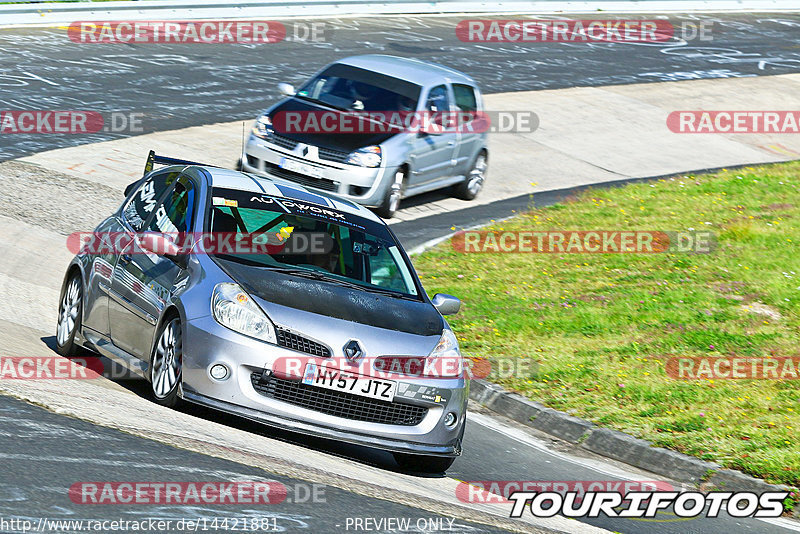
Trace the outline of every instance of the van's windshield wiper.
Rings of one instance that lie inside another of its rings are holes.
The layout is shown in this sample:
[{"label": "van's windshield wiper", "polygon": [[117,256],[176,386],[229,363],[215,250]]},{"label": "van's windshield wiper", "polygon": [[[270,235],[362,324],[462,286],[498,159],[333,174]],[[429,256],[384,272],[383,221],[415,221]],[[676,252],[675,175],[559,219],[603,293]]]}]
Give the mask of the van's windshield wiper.
[{"label": "van's windshield wiper", "polygon": [[321,105],[334,109],[341,111],[349,111],[347,107],[337,106],[321,100],[306,96],[295,94],[294,97],[302,100]]}]

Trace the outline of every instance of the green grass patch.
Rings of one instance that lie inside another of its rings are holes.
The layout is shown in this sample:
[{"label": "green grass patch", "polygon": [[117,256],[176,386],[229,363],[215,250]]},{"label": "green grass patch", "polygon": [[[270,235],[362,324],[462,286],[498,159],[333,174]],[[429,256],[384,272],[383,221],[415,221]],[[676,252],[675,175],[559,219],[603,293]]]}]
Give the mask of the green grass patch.
[{"label": "green grass patch", "polygon": [[[670,179],[585,192],[567,203],[531,211],[487,230],[709,230],[717,236],[718,246],[712,253],[604,254],[459,253],[447,242],[414,259],[428,291],[455,294],[463,300],[462,312],[450,320],[466,355],[493,360],[493,381],[547,405],[629,433],[667,447],[755,475],[772,482],[800,485],[800,380],[674,380],[665,374],[665,362],[671,356],[800,356],[798,308],[800,301],[800,161]],[[497,376],[500,361],[523,359],[533,370],[525,375]]]}]

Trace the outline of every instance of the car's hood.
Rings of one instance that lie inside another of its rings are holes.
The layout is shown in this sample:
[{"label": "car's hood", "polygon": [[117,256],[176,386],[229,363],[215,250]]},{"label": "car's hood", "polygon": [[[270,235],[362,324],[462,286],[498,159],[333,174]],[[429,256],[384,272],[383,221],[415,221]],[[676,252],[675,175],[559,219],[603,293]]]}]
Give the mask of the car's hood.
[{"label": "car's hood", "polygon": [[[340,320],[355,323],[348,328],[376,328],[422,336],[440,336],[444,327],[444,320],[435,308],[428,302],[406,300],[341,286],[323,281],[310,280],[218,258],[218,262],[224,270],[252,296],[257,299],[262,307],[276,323],[301,331],[317,328],[328,319],[336,320],[336,324],[341,327]],[[301,326],[298,321],[307,324]]]},{"label": "car's hood", "polygon": [[[350,152],[367,146],[378,145],[396,134],[390,133],[307,133],[283,132],[276,130],[278,134],[306,144],[323,147],[346,152]],[[318,112],[331,113],[339,117],[347,113],[335,109],[317,105],[292,97],[281,102],[269,110],[270,117],[274,117],[279,112]],[[304,124],[301,119],[300,125]]]}]

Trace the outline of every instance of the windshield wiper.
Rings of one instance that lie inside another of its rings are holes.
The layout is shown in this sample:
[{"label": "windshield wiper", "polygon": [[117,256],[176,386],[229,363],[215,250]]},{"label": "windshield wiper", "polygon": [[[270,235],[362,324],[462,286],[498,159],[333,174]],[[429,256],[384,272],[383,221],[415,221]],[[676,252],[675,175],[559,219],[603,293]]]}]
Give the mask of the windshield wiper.
[{"label": "windshield wiper", "polygon": [[313,103],[318,104],[334,109],[341,111],[349,111],[348,108],[343,107],[334,105],[324,101],[306,96],[295,94],[294,96],[299,99],[307,101]]}]

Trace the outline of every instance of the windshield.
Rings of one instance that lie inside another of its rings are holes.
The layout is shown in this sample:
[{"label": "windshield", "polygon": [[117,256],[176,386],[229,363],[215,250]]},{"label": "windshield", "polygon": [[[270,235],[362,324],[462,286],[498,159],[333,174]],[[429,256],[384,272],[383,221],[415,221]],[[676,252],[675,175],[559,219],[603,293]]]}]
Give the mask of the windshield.
[{"label": "windshield", "polygon": [[385,227],[367,219],[312,203],[228,189],[213,188],[210,223],[207,228],[214,234],[221,235],[235,234],[234,240],[249,245],[230,249],[223,255],[225,259],[289,273],[298,276],[317,279],[370,291],[417,297],[418,293],[410,267],[405,260],[397,243]]},{"label": "windshield", "polygon": [[402,111],[409,112],[416,111],[421,86],[395,78],[342,64],[334,64],[304,84],[295,94],[298,98],[320,102],[338,109],[357,111]]}]

